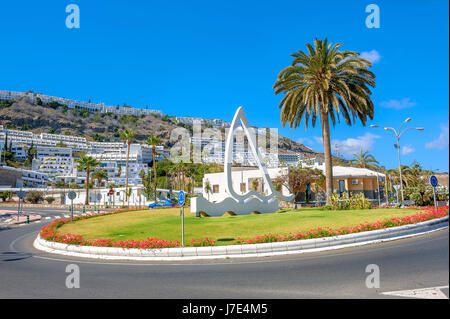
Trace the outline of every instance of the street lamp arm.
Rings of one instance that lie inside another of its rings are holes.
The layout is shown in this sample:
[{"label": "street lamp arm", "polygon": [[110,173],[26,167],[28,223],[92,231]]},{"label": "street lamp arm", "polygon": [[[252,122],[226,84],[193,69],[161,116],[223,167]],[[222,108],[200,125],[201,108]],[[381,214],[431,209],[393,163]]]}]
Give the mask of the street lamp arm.
[{"label": "street lamp arm", "polygon": [[399,135],[399,139],[400,137],[403,133],[404,133],[409,130],[417,130],[421,131],[424,129],[422,128],[406,128],[406,129],[402,131]]},{"label": "street lamp arm", "polygon": [[406,123],[411,121],[411,118],[406,118],[408,119],[404,120],[399,129],[399,133],[401,130],[402,126]]},{"label": "street lamp arm", "polygon": [[399,135],[398,135],[396,130],[394,128],[390,127],[384,127],[385,130],[389,130],[393,132],[396,137],[399,137]]}]

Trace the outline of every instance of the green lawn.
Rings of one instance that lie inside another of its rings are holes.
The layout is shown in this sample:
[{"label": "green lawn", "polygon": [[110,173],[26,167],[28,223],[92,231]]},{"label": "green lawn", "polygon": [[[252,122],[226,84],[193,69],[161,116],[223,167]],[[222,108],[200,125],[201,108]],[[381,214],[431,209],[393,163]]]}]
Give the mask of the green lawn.
[{"label": "green lawn", "polygon": [[[270,232],[276,234],[287,234],[291,232],[306,231],[325,226],[336,228],[358,225],[365,222],[375,222],[386,218],[412,215],[418,211],[417,209],[381,209],[359,210],[337,211],[323,210],[319,208],[307,208],[282,213],[251,215],[212,217],[197,218],[185,208],[185,242],[188,243],[192,239],[198,239],[207,237],[216,241],[216,245],[230,244],[237,237],[247,239]],[[66,224],[58,229],[58,234],[70,233],[80,235],[85,239],[100,239],[125,240],[130,239],[143,240],[149,237],[156,237],[167,240],[181,240],[181,220],[179,207],[171,209],[158,209],[127,212],[114,215],[97,217]]]}]

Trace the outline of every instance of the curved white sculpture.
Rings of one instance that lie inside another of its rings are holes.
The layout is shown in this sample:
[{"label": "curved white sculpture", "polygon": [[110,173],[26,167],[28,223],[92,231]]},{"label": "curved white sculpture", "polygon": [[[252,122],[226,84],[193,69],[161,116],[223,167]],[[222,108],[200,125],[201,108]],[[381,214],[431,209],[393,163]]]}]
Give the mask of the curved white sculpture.
[{"label": "curved white sculpture", "polygon": [[[291,201],[294,197],[294,195],[285,196],[275,190],[271,181],[266,167],[258,150],[255,137],[250,127],[249,123],[242,106],[237,109],[235,114],[226,139],[224,171],[226,178],[225,191],[231,196],[218,203],[212,203],[205,199],[196,197],[191,199],[191,212],[197,213],[201,211],[205,212],[211,216],[218,216],[228,211],[232,211],[237,214],[248,214],[254,211],[262,213],[273,213],[279,209],[279,203],[277,198],[287,201]],[[269,195],[263,195],[256,191],[252,190],[242,195],[237,194],[233,188],[232,177],[233,141],[234,132],[239,126],[239,122],[241,122],[243,130],[248,140],[248,145],[250,150],[253,154],[263,178],[263,182],[269,187]]]}]

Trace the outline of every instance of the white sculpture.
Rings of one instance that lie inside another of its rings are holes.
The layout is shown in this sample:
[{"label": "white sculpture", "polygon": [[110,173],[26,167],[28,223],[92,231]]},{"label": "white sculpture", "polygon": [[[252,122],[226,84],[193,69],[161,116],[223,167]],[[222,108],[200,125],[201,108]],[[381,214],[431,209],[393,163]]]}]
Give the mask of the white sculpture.
[{"label": "white sculpture", "polygon": [[[239,107],[234,116],[226,141],[224,171],[226,178],[225,190],[229,197],[222,201],[217,203],[210,203],[207,199],[200,197],[195,197],[191,199],[191,212],[196,213],[203,211],[211,216],[219,216],[228,211],[232,211],[236,214],[249,214],[255,211],[262,213],[273,213],[280,209],[278,198],[286,201],[290,201],[294,198],[293,194],[286,196],[275,190],[271,181],[265,165],[257,148],[255,137],[251,129],[243,108]],[[253,154],[263,178],[264,183],[269,186],[269,194],[265,196],[254,190],[252,190],[243,195],[239,195],[234,191],[232,181],[233,138],[234,132],[239,126],[239,120],[246,136],[247,136],[249,149]]]}]

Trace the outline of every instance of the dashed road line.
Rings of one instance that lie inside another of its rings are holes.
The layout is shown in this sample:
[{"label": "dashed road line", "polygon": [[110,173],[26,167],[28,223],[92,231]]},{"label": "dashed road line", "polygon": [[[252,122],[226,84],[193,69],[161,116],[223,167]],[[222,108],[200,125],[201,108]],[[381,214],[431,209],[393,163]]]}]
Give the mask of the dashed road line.
[{"label": "dashed road line", "polygon": [[439,286],[437,287],[433,287],[416,289],[396,291],[386,292],[380,294],[386,295],[411,298],[430,299],[449,299],[449,297],[444,294],[441,290],[442,289],[449,288],[449,286]]}]

